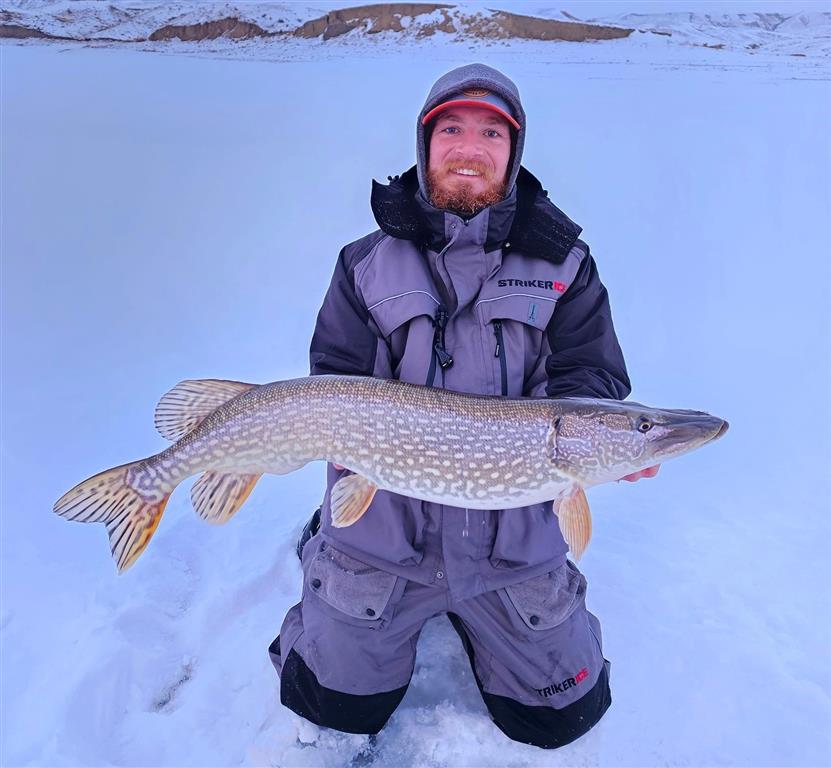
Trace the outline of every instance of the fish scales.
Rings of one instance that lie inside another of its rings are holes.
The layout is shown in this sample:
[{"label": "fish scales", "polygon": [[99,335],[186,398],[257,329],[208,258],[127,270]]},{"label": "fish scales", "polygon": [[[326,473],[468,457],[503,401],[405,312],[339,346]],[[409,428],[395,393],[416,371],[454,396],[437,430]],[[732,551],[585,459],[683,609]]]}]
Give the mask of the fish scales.
[{"label": "fish scales", "polygon": [[[551,465],[545,454],[546,436],[551,427],[551,401],[469,395],[371,378],[320,376],[261,385],[219,407],[194,430],[151,461],[159,477],[176,484],[178,478],[164,467],[176,466],[182,479],[209,465],[219,471],[284,474],[314,460],[323,459],[344,465],[388,490],[409,495],[422,494],[447,504],[487,509],[551,485]],[[486,461],[492,466],[489,473],[480,468]],[[524,479],[518,488],[512,484],[512,478]]]},{"label": "fish scales", "polygon": [[554,499],[562,531],[576,557],[585,549],[592,528],[583,489],[678,456],[723,435],[728,423],[702,412],[657,409],[635,403],[587,398],[515,398],[467,394],[372,377],[325,375],[257,385],[223,380],[182,381],[162,398],[156,410],[156,427],[173,444],[154,456],[107,470],[78,484],[55,503],[55,512],[71,520],[105,523],[119,571],[127,569],[143,551],[155,530],[172,490],[185,478],[202,473],[190,492],[195,510],[207,522],[224,523],[240,508],[262,474],[287,474],[314,460],[326,460],[349,468],[331,488],[332,525],[351,525],[364,514],[378,488],[450,506],[472,509],[511,509]]}]

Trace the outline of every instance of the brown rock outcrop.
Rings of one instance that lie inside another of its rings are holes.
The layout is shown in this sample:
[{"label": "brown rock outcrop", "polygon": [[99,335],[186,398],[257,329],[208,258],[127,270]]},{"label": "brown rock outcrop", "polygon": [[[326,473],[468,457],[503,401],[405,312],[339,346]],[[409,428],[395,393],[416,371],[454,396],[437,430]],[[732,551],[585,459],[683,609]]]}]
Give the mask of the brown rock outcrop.
[{"label": "brown rock outcrop", "polygon": [[487,35],[494,37],[533,39],[538,40],[557,40],[579,42],[590,40],[607,40],[627,37],[635,30],[630,28],[622,28],[576,22],[568,22],[521,15],[499,10],[493,16],[482,21],[496,26],[500,32]]},{"label": "brown rock outcrop", "polygon": [[629,36],[634,30],[579,22],[569,22],[533,17],[504,11],[468,13],[461,12],[456,6],[445,4],[411,3],[384,3],[337,10],[307,22],[294,31],[295,35],[306,38],[323,37],[324,41],[362,27],[369,34],[385,31],[401,32],[406,30],[400,19],[405,16],[413,19],[440,11],[442,17],[437,20],[423,19],[411,25],[417,38],[432,36],[435,32],[458,33],[466,37],[493,39],[519,38],[523,39],[576,41],[616,39]]},{"label": "brown rock outcrop", "polygon": [[12,24],[0,24],[0,38],[15,39],[38,38],[59,39],[63,39],[43,32],[40,30],[24,26]]},{"label": "brown rock outcrop", "polygon": [[184,41],[197,41],[222,37],[234,39],[246,39],[272,36],[276,33],[268,32],[255,23],[238,19],[234,16],[206,22],[183,25],[167,25],[156,30],[148,37],[150,41],[170,40],[175,38]]},{"label": "brown rock outcrop", "polygon": [[402,16],[414,17],[432,12],[439,9],[448,9],[454,6],[445,4],[410,3],[386,3],[374,5],[366,5],[332,11],[324,16],[306,22],[293,33],[297,36],[308,38],[323,36],[326,40],[362,26],[369,34],[385,31],[401,32],[404,28],[400,21]]}]

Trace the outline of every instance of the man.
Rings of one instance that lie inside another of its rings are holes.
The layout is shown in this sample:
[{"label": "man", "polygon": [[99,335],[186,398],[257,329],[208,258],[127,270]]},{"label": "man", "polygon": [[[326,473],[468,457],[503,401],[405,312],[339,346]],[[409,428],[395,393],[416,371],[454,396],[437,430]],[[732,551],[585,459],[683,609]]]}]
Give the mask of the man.
[{"label": "man", "polygon": [[[520,165],[527,121],[515,84],[495,69],[475,63],[447,72],[432,88],[417,121],[417,165],[384,186],[373,181],[371,205],[380,229],[341,250],[311,343],[311,374],[372,375],[473,393],[538,397],[583,396],[624,399],[631,389],[612,323],[608,300],[587,245],[578,239],[581,229],[552,204],[536,178]],[[496,725],[510,738],[548,749],[566,744],[588,731],[610,706],[609,667],[602,654],[599,622],[585,607],[586,580],[568,559],[551,502],[518,509],[485,511],[459,509],[379,491],[361,520],[346,529],[331,527],[328,491],[348,469],[331,464],[317,534],[312,520],[301,541],[304,582],[302,601],[290,610],[269,653],[281,679],[281,702],[318,725],[354,733],[378,733],[403,697],[412,673],[418,635],[427,619],[445,612],[459,635],[484,700]]]}]

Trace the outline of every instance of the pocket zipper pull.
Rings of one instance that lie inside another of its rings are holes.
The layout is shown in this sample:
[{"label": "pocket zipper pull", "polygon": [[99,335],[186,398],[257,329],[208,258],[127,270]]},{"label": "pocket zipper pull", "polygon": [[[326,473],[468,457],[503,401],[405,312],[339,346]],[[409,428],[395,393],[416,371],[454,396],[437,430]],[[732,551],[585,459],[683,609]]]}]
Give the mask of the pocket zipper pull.
[{"label": "pocket zipper pull", "polygon": [[500,357],[501,339],[501,320],[495,320],[493,328],[496,339],[496,343],[494,357]]},{"label": "pocket zipper pull", "polygon": [[454,362],[452,357],[437,341],[433,348],[434,349],[438,358],[439,364],[442,369],[448,369]]}]

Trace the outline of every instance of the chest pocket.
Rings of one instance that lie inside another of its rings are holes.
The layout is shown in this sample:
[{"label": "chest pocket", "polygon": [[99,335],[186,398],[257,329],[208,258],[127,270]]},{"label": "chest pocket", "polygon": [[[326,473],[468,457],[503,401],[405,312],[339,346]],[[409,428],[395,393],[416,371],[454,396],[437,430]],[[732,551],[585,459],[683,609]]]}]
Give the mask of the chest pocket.
[{"label": "chest pocket", "polygon": [[418,384],[424,384],[431,361],[432,349],[433,322],[439,302],[438,294],[420,252],[411,242],[388,237],[383,239],[355,270],[356,288],[369,313],[376,332],[383,342],[389,357],[390,369],[394,378]]},{"label": "chest pocket", "polygon": [[528,292],[518,290],[491,297],[480,298],[477,305],[480,321],[491,332],[485,336],[492,342],[494,368],[499,377],[501,395],[521,396],[536,383],[534,379],[540,376],[540,367],[548,353],[546,330],[555,310],[557,301],[554,296]]},{"label": "chest pocket", "polygon": [[412,291],[384,299],[368,309],[382,337],[386,343],[390,367],[394,378],[416,384],[425,384],[431,366],[432,350],[432,340],[434,333],[434,318],[439,302],[429,291]]},{"label": "chest pocket", "polygon": [[397,329],[414,318],[423,315],[432,317],[439,303],[438,299],[430,292],[425,290],[413,290],[383,298],[367,308],[368,309],[380,332],[386,338],[391,337]]}]

